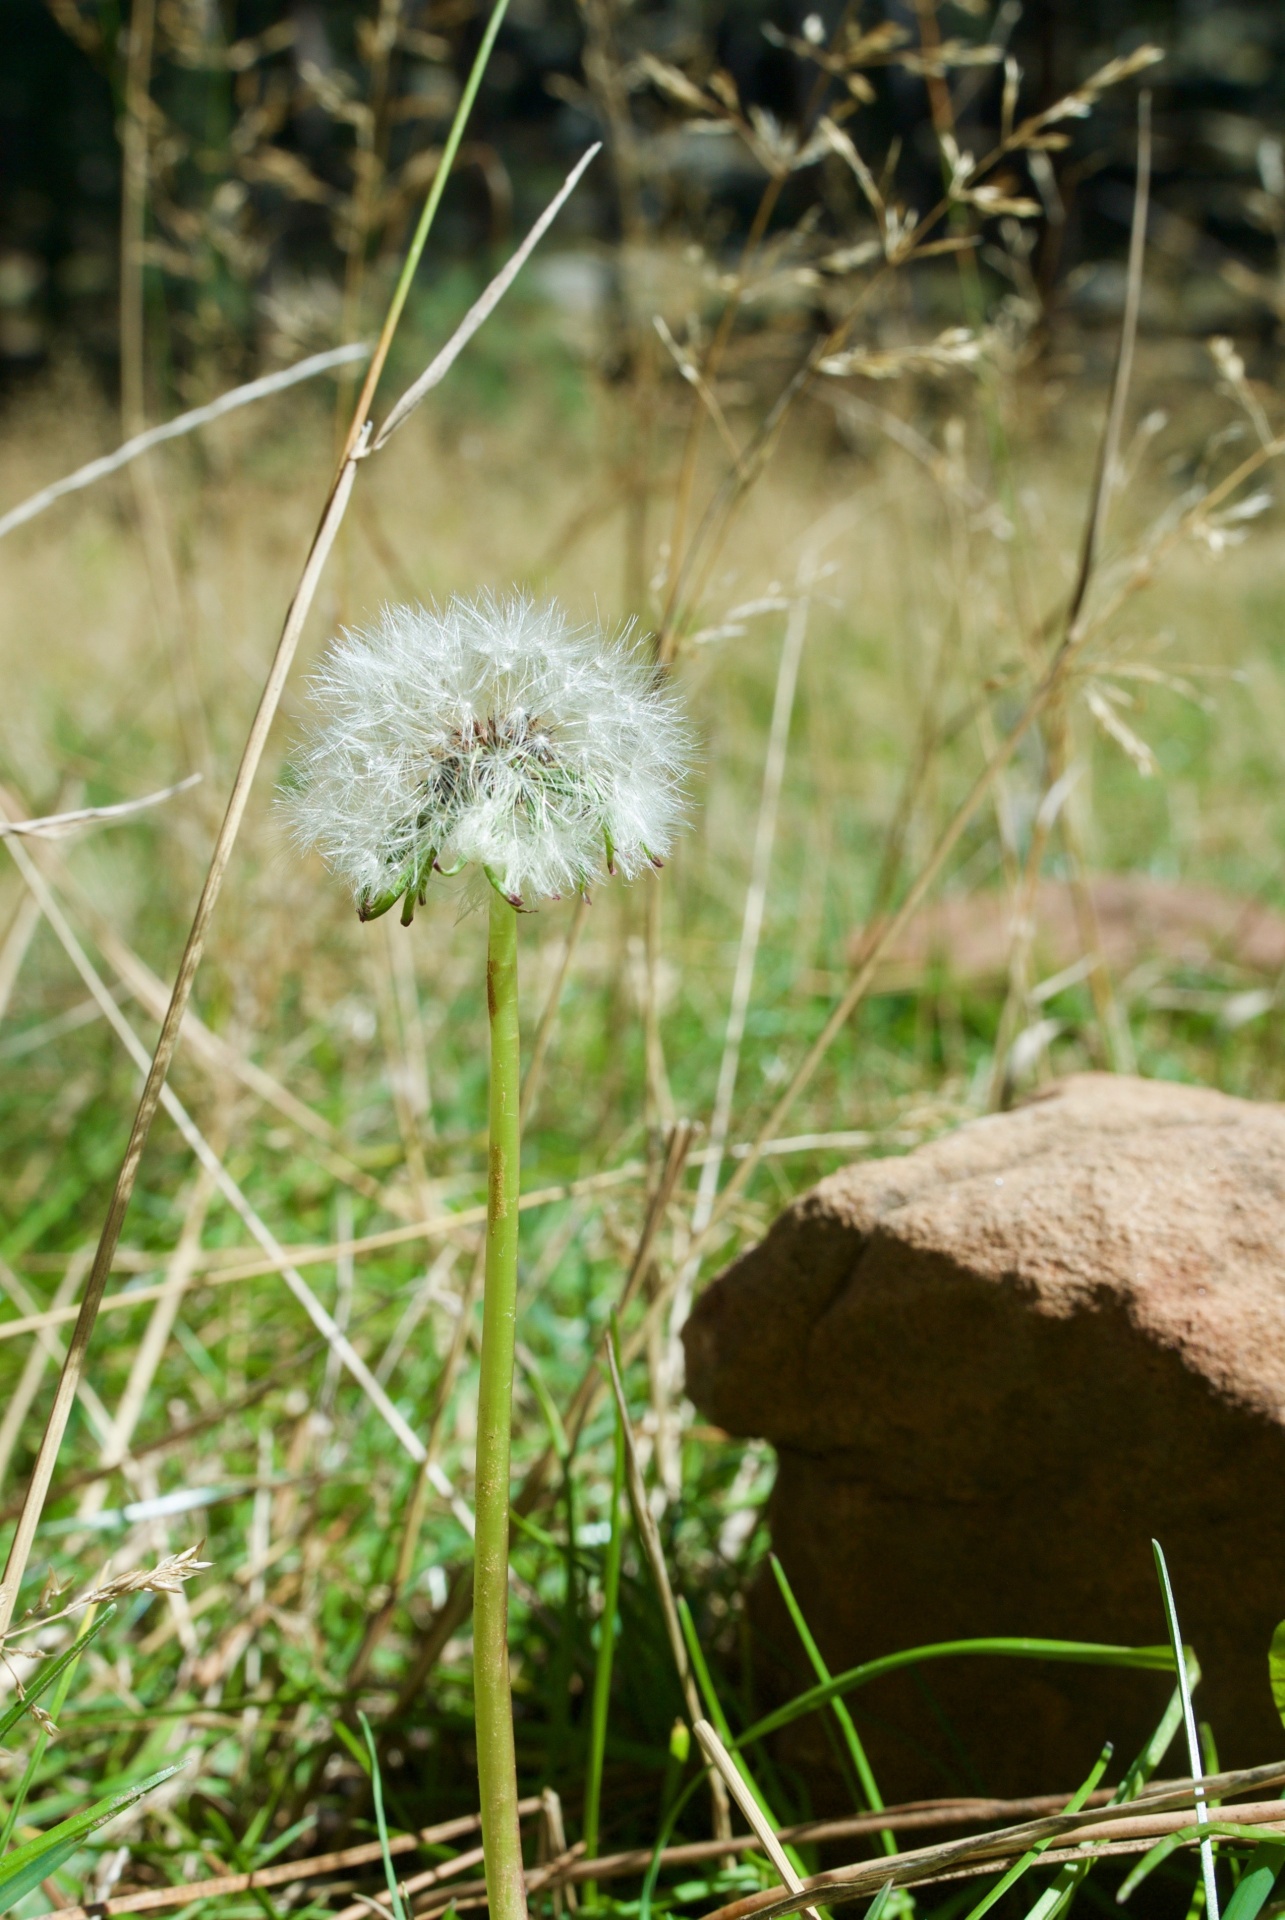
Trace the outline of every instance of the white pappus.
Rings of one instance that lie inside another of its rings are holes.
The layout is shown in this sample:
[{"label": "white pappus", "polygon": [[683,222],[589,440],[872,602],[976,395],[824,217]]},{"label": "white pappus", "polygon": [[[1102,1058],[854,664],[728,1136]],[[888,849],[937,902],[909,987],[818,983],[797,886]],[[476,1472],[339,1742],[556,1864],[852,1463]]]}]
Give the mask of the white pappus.
[{"label": "white pappus", "polygon": [[371,629],[342,633],[310,685],[319,720],[295,759],[298,787],[283,797],[300,844],[313,847],[352,887],[362,919],[374,918],[401,900],[407,925],[434,869],[449,875],[472,863],[514,904],[584,889],[604,870],[630,876],[667,855],[684,813],[683,777],[692,755],[692,737],[678,704],[652,663],[625,637],[612,640],[594,628],[573,626],[559,605],[518,596],[453,599],[442,610],[390,605]]}]

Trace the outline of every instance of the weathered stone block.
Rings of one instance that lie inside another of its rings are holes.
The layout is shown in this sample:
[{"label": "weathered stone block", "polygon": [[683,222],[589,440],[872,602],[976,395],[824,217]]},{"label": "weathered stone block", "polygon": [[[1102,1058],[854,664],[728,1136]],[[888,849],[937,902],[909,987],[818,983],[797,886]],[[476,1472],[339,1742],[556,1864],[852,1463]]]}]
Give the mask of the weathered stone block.
[{"label": "weathered stone block", "polygon": [[[1205,1671],[1197,1709],[1212,1722],[1224,1765],[1253,1764],[1284,1745],[1267,1683],[1267,1643],[1285,1611],[1285,1110],[1174,1084],[1084,1074],[1013,1112],[980,1120],[901,1159],[855,1165],[822,1181],[704,1293],[685,1331],[689,1392],[703,1413],[733,1433],[771,1439],[780,1459],[771,1512],[775,1544],[825,1655],[835,1669],[913,1644],[994,1633],[1155,1645],[1166,1638],[1149,1543],[1156,1535],[1169,1556],[1183,1628]],[[1164,1678],[1007,1661],[952,1660],[853,1697],[887,1795],[931,1794],[956,1785],[1012,1793],[1071,1785],[1109,1736],[1123,1762],[1141,1744],[1169,1692]],[[790,1629],[770,1583],[762,1582],[754,1606],[780,1682],[793,1657]],[[814,1726],[791,1750],[815,1757],[824,1731]]]}]

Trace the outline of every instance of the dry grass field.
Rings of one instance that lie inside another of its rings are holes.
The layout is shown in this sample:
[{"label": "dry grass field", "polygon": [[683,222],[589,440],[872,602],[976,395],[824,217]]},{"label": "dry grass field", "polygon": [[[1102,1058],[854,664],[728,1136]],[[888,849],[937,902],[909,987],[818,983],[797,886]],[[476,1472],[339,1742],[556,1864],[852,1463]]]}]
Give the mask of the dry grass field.
[{"label": "dry grass field", "polygon": [[[360,924],[339,884],[292,848],[274,804],[306,706],[306,673],[332,635],[398,601],[519,585],[586,618],[658,626],[689,390],[662,353],[647,374],[645,463],[635,388],[601,379],[553,275],[523,284],[394,446],[362,472],[283,700],[218,912],[171,1085],[225,1170],[290,1259],[272,1261],[167,1117],[156,1122],[32,1561],[30,1603],[48,1572],[77,1590],[199,1544],[208,1569],[161,1596],[123,1594],[82,1659],[52,1742],[27,1722],[1,1800],[33,1756],[19,1838],[186,1755],[191,1764],[102,1846],[87,1841],[23,1912],[124,1884],[191,1882],[372,1837],[360,1709],[376,1727],[389,1820],[405,1832],[472,1810],[468,1618],[454,1603],[467,1553],[476,1380],[475,1259],[485,1194],[484,927],[444,882],[411,927]],[[682,1398],[666,1320],[700,1198],[739,955],[754,961],[721,1166],[773,1120],[772,1140],[704,1248],[709,1275],[818,1175],[859,1154],[894,1153],[1055,1073],[1111,1062],[1269,1100],[1285,1094],[1278,979],[1237,952],[1145,954],[1115,979],[1003,980],[889,962],[777,1122],[773,1109],[849,982],[855,932],[902,900],[1036,684],[1073,587],[1109,391],[1113,336],[1092,331],[942,371],[832,384],[798,407],[688,611],[674,670],[701,740],[687,836],[661,876],[526,916],[520,926],[523,1046],[538,1062],[524,1141],[516,1480],[554,1451],[514,1533],[513,1640],[522,1790],[553,1785],[578,1836],[611,1482],[613,1415],[591,1359],[657,1193],[676,1123],[693,1122],[627,1317],[628,1384],[667,1553],[733,1716],[746,1712],[742,1590],[766,1544],[759,1518],[771,1460],[702,1427]],[[202,776],[152,812],[50,838],[7,839],[0,883],[0,1499],[14,1518],[139,1089],[103,1001],[151,1048],[237,759],[336,452],[333,387],[313,382],[149,455],[163,542],[148,551],[128,473],[63,502],[5,539],[0,584],[0,783],[11,820],[119,802]],[[1281,424],[1266,382],[1236,383],[1198,341],[1142,341],[1082,657],[967,819],[933,889],[994,917],[1024,879],[1109,873],[1209,886],[1285,910],[1285,585],[1267,465],[1209,511],[1199,501]],[[643,1555],[627,1544],[604,1779],[602,1848],[650,1843],[684,1773],[670,1730],[683,1705]],[[8,403],[0,459],[0,510],[116,443],[116,420],[85,374],[66,366]],[[434,1459],[429,1481],[279,1272],[290,1260]],[[729,435],[749,434],[764,373],[799,322],[767,330],[725,402]],[[654,1896],[677,1906],[772,1882],[773,1868],[709,1864]],[[417,314],[395,364],[409,378],[466,304],[455,284]],[[323,1889],[222,1890],[211,1913],[337,1911]],[[795,1783],[762,1777],[778,1818],[806,1817]],[[561,1425],[582,1378],[595,1390],[572,1452]],[[719,440],[708,427],[696,495],[716,481]],[[367,1855],[337,1905],[382,1884]]]}]

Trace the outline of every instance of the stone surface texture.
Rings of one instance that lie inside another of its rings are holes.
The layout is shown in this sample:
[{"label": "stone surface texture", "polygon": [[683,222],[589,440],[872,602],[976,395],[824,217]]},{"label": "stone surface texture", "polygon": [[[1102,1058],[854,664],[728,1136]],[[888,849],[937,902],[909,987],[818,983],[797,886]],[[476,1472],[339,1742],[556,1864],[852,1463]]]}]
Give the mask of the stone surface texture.
[{"label": "stone surface texture", "polygon": [[[1137,874],[1095,875],[1090,887],[1101,953],[1114,974],[1125,975],[1144,962],[1157,963],[1162,973],[1174,969],[1214,974],[1223,986],[1276,976],[1285,965],[1285,915],[1260,902],[1219,888]],[[958,985],[1006,980],[1012,944],[1012,909],[1006,898],[993,890],[944,896],[925,907],[884,954],[880,971],[885,983],[919,979],[933,967]],[[1035,905],[1033,954],[1040,973],[1049,974],[1073,963],[1084,954],[1084,936],[1069,883],[1048,878],[1040,883]],[[860,953],[864,933],[853,936],[852,955]]]},{"label": "stone surface texture", "polygon": [[[855,1165],[822,1181],[702,1295],[685,1331],[689,1394],[703,1413],[730,1432],[772,1440],[780,1463],[770,1511],[775,1546],[833,1670],[914,1644],[998,1633],[1151,1645],[1166,1638],[1149,1541],[1158,1536],[1168,1555],[1184,1632],[1203,1664],[1198,1710],[1212,1723],[1223,1765],[1254,1764],[1285,1752],[1267,1681],[1267,1643],[1285,1611],[1285,1109],[1167,1083],[1088,1073],[1065,1081],[1015,1111],[979,1120],[903,1158]],[[1074,1786],[1108,1736],[1127,1762],[1157,1719],[1170,1690],[1164,1677],[1004,1660],[947,1659],[851,1696],[887,1798],[975,1787],[1011,1794]],[[793,1637],[771,1581],[761,1581],[752,1600],[766,1694],[800,1677]],[[822,1763],[828,1735],[815,1718],[785,1736],[786,1759]],[[1175,1748],[1166,1771],[1186,1770]]]}]

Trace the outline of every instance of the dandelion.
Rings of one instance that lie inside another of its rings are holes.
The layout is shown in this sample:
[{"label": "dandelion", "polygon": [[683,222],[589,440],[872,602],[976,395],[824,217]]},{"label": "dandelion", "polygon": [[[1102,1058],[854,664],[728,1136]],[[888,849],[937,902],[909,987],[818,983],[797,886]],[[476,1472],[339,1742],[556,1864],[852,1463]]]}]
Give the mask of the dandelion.
[{"label": "dandelion", "polygon": [[681,820],[690,737],[678,705],[651,664],[631,645],[571,625],[558,606],[517,597],[451,601],[443,611],[388,607],[373,630],[343,636],[312,686],[322,719],[299,757],[300,785],[287,802],[299,841],[316,848],[352,889],[363,921],[401,904],[408,925],[434,874],[477,869],[490,906],[487,987],[491,1050],[486,1247],[475,1483],[474,1702],[488,1904],[492,1920],[526,1920],[526,1899],[519,1829],[507,1619],[512,1399],[516,1315],[520,1138],[516,911],[530,902],[586,889],[604,871],[630,877],[664,860]]},{"label": "dandelion", "polygon": [[353,889],[361,918],[372,919],[402,900],[408,925],[434,871],[450,874],[472,865],[515,905],[585,889],[605,870],[630,877],[666,855],[682,815],[682,770],[689,756],[688,733],[675,702],[637,649],[571,625],[559,606],[516,597],[450,601],[444,611],[390,606],[372,631],[345,634],[314,680],[313,697],[325,718],[303,749],[300,790],[289,802],[299,840],[315,847]]}]

